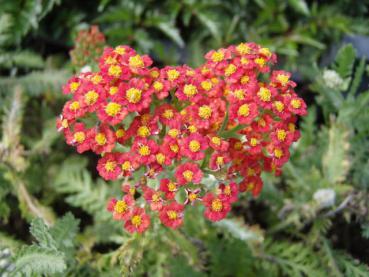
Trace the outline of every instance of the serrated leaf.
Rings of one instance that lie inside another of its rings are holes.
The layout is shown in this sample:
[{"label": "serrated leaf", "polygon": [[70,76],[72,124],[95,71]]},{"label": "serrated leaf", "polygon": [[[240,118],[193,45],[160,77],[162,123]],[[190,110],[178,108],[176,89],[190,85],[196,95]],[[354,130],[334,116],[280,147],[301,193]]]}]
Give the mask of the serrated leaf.
[{"label": "serrated leaf", "polygon": [[338,51],[336,56],[335,61],[333,68],[342,78],[345,78],[351,76],[356,56],[356,51],[352,44],[347,44],[342,47]]},{"label": "serrated leaf", "polygon": [[49,232],[49,228],[44,222],[41,218],[36,218],[31,222],[30,231],[30,232],[33,236],[38,242],[41,247],[45,248],[54,249],[56,250],[56,242]]},{"label": "serrated leaf", "polygon": [[64,260],[64,254],[55,250],[47,249],[37,246],[33,245],[31,246],[27,246],[20,250],[14,262],[15,267],[15,271],[13,272],[13,276],[42,276],[40,275],[49,276],[54,274],[63,272],[66,268],[66,264]]},{"label": "serrated leaf", "polygon": [[80,221],[74,217],[72,213],[67,213],[67,214],[57,221],[54,226],[50,229],[50,233],[54,239],[56,243],[58,249],[61,250],[71,248],[74,246],[74,242],[73,242],[78,231],[78,226]]}]

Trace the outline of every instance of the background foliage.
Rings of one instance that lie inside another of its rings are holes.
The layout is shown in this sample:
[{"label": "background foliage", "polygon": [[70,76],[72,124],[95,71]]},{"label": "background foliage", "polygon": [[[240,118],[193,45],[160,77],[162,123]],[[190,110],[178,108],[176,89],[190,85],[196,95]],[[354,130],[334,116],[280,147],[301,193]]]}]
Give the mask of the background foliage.
[{"label": "background foliage", "polygon": [[[345,35],[368,34],[368,1],[360,1],[354,5],[348,0],[330,1],[278,0],[204,0],[160,1],[152,0],[90,1],[86,6],[82,1],[54,0],[0,1],[0,99],[1,103],[0,180],[0,275],[17,276],[117,276],[122,275],[147,276],[368,276],[369,217],[368,213],[369,163],[369,115],[368,65],[351,44],[342,46],[333,60],[330,49],[337,49]],[[235,205],[233,215],[220,223],[212,224],[204,220],[199,209],[186,213],[185,226],[179,231],[171,231],[156,224],[142,236],[128,236],[119,224],[112,221],[104,208],[107,198],[119,195],[120,183],[105,182],[96,176],[95,159],[92,155],[77,156],[63,141],[55,129],[55,118],[65,100],[60,91],[61,84],[78,69],[69,64],[68,53],[78,30],[85,28],[90,24],[99,24],[110,45],[128,44],[153,56],[158,65],[187,63],[195,66],[202,63],[202,56],[210,49],[244,41],[255,41],[279,53],[281,68],[292,70],[300,92],[309,105],[309,115],[300,124],[302,139],[293,147],[291,159],[280,178],[264,175],[265,189],[259,198],[244,197]]]}]

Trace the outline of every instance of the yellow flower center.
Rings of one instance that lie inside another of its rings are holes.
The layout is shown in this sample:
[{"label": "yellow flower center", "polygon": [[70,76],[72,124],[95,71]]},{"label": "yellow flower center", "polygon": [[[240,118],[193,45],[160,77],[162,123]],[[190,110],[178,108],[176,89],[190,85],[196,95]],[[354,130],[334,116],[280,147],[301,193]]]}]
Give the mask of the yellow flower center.
[{"label": "yellow flower center", "polygon": [[288,128],[290,132],[294,132],[295,131],[295,127],[296,127],[294,123],[289,123],[288,126]]},{"label": "yellow flower center", "polygon": [[277,136],[278,140],[283,141],[284,141],[286,137],[286,133],[285,130],[281,129],[278,129],[277,132]]},{"label": "yellow flower center", "polygon": [[121,110],[121,105],[117,103],[113,102],[109,102],[105,108],[105,110],[106,114],[112,117],[116,116]]},{"label": "yellow flower center", "polygon": [[76,142],[81,143],[85,140],[86,136],[84,132],[79,131],[79,132],[74,133],[73,137]]},{"label": "yellow flower center", "polygon": [[195,73],[195,71],[193,70],[186,70],[186,75],[189,76],[193,76]]},{"label": "yellow flower center", "polygon": [[231,195],[231,189],[229,185],[227,185],[226,187],[225,185],[224,191],[223,189],[224,194],[229,195],[227,196]]},{"label": "yellow flower center", "polygon": [[253,168],[248,168],[247,170],[247,174],[250,178],[250,176],[254,176],[256,172]]},{"label": "yellow flower center", "polygon": [[216,212],[218,212],[222,210],[223,206],[222,202],[220,202],[222,201],[218,199],[214,199],[211,204],[211,209]]},{"label": "yellow flower center", "polygon": [[170,145],[170,148],[172,152],[177,153],[179,150],[179,146],[177,144],[174,144]]},{"label": "yellow flower center", "polygon": [[188,126],[188,131],[189,129],[190,133],[195,133],[197,131],[197,127],[193,125],[189,125],[191,126]]},{"label": "yellow flower center", "polygon": [[259,50],[259,54],[260,53],[268,57],[270,57],[272,54],[268,48],[262,48]]},{"label": "yellow flower center", "polygon": [[164,111],[163,116],[164,118],[169,119],[173,118],[174,114],[172,109],[168,109]]},{"label": "yellow flower center", "polygon": [[91,80],[95,85],[100,83],[102,80],[102,76],[98,74],[94,75],[91,79]]},{"label": "yellow flower center", "polygon": [[131,170],[131,162],[129,161],[125,161],[121,166],[121,167],[123,171],[127,171]]},{"label": "yellow flower center", "polygon": [[283,152],[280,148],[276,148],[274,151],[274,156],[279,159],[280,158],[283,156]]},{"label": "yellow flower center", "polygon": [[171,129],[168,131],[168,135],[172,137],[172,138],[176,138],[179,134],[179,130],[177,129]]},{"label": "yellow flower center", "polygon": [[238,52],[239,53],[242,55],[249,54],[251,50],[249,46],[245,43],[243,43],[239,44],[236,48],[236,49]]},{"label": "yellow flower center", "polygon": [[173,69],[167,71],[167,75],[169,80],[172,81],[176,80],[178,78],[180,74],[177,70]]},{"label": "yellow flower center", "polygon": [[158,202],[160,199],[160,195],[158,193],[154,193],[156,194],[153,194],[151,200],[154,202]]},{"label": "yellow flower center", "polygon": [[245,65],[249,63],[249,59],[248,59],[244,57],[242,57],[241,60],[241,64]]},{"label": "yellow flower center", "polygon": [[254,147],[255,146],[259,143],[258,139],[254,138],[251,138],[250,141],[250,145]]},{"label": "yellow flower center", "polygon": [[178,216],[176,211],[171,210],[167,212],[167,214],[169,218],[169,219],[173,220],[177,219]]},{"label": "yellow flower center", "polygon": [[146,156],[150,155],[151,152],[149,147],[147,145],[143,145],[139,147],[139,154],[142,156]]},{"label": "yellow flower center", "polygon": [[216,159],[216,164],[220,166],[223,165],[224,165],[224,157],[220,156],[219,155]]},{"label": "yellow flower center", "polygon": [[137,131],[137,135],[141,137],[146,137],[150,136],[151,132],[150,134],[150,130],[147,126],[143,125],[145,126],[140,126]]},{"label": "yellow flower center", "polygon": [[119,77],[121,75],[122,71],[120,67],[121,66],[115,65],[113,65],[109,67],[108,73],[110,76]]},{"label": "yellow flower center", "polygon": [[238,110],[238,115],[241,116],[247,117],[249,114],[250,113],[249,106],[248,104],[244,104],[240,106]]},{"label": "yellow flower center", "polygon": [[242,148],[242,143],[240,142],[236,142],[234,145],[234,149],[237,150],[241,150]]},{"label": "yellow flower center", "polygon": [[159,71],[155,70],[150,72],[151,77],[156,78],[158,78],[160,74]]},{"label": "yellow flower center", "polygon": [[108,161],[105,165],[105,170],[109,172],[113,171],[115,169],[116,165],[117,164],[113,161]]},{"label": "yellow flower center", "polygon": [[171,182],[169,182],[168,185],[168,190],[172,192],[176,191],[176,187],[175,183]]},{"label": "yellow flower center", "polygon": [[201,81],[201,86],[204,90],[209,91],[212,87],[213,86],[211,82],[209,81],[203,81],[202,83]]},{"label": "yellow flower center", "polygon": [[197,198],[197,194],[193,193],[191,193],[188,195],[188,199],[192,202],[196,200]]},{"label": "yellow flower center", "polygon": [[106,144],[107,140],[106,137],[104,133],[99,133],[95,136],[95,140],[97,144],[101,146]]},{"label": "yellow flower center", "polygon": [[63,119],[61,122],[61,126],[64,128],[68,128],[69,124],[68,125],[68,120],[67,119]]},{"label": "yellow flower center", "polygon": [[211,117],[212,113],[212,109],[208,105],[204,105],[199,108],[199,110],[198,115],[203,119],[209,119]]},{"label": "yellow flower center", "polygon": [[295,109],[297,109],[301,107],[301,101],[298,99],[293,99],[291,102],[292,107]]},{"label": "yellow flower center", "polygon": [[85,101],[85,102],[87,105],[91,105],[95,104],[99,96],[95,91],[91,90],[86,93],[84,97]]},{"label": "yellow flower center", "polygon": [[153,85],[154,89],[157,91],[161,91],[162,90],[164,86],[162,85],[164,84],[158,81],[155,81]]},{"label": "yellow flower center", "polygon": [[191,142],[190,140],[189,147],[192,153],[193,152],[198,152],[200,149],[200,143],[196,140],[192,140]]},{"label": "yellow flower center", "polygon": [[70,86],[70,91],[73,92],[74,92],[79,88],[80,84],[81,83],[76,82],[72,82],[71,84],[70,82],[69,88]]},{"label": "yellow flower center", "polygon": [[80,107],[80,105],[78,101],[73,101],[70,105],[70,110],[73,111],[77,111]]},{"label": "yellow flower center", "polygon": [[211,72],[209,71],[211,70],[207,67],[205,66],[201,69],[201,73],[204,74]]},{"label": "yellow flower center", "polygon": [[241,89],[238,89],[234,91],[234,96],[239,100],[243,100],[245,97],[245,91]]},{"label": "yellow flower center", "polygon": [[282,74],[278,74],[276,78],[282,85],[283,86],[284,86],[288,83],[289,79],[290,78],[286,75]]},{"label": "yellow flower center", "polygon": [[114,51],[116,53],[120,55],[124,55],[126,52],[125,48],[121,46],[117,46]]},{"label": "yellow flower center", "polygon": [[131,222],[136,228],[141,225],[142,221],[142,219],[140,215],[136,215],[132,217]]},{"label": "yellow flower center", "polygon": [[117,138],[122,138],[126,133],[124,129],[121,128],[119,129],[115,132]]},{"label": "yellow flower center", "polygon": [[211,142],[216,145],[219,146],[221,143],[221,139],[218,137],[215,136],[211,138]]},{"label": "yellow flower center", "polygon": [[144,63],[143,60],[140,55],[136,55],[134,56],[129,58],[129,66],[132,67],[140,68],[144,67]]},{"label": "yellow flower center", "polygon": [[258,125],[264,127],[266,126],[266,121],[263,119],[259,119],[258,121]]},{"label": "yellow flower center", "polygon": [[163,164],[165,161],[165,155],[161,153],[157,153],[159,154],[156,154],[156,159],[159,164]]},{"label": "yellow flower center", "polygon": [[212,61],[215,62],[219,62],[223,60],[224,58],[224,53],[221,51],[216,51],[218,52],[214,52],[211,57]]},{"label": "yellow flower center", "polygon": [[117,201],[114,207],[114,211],[119,214],[121,214],[125,212],[126,210],[127,212],[128,207],[127,203],[123,200],[118,200],[120,201]]},{"label": "yellow flower center", "polygon": [[118,87],[114,86],[112,87],[110,87],[109,92],[110,95],[115,95],[118,91]]},{"label": "yellow flower center", "polygon": [[271,100],[271,93],[269,89],[262,87],[261,87],[257,94],[262,101],[267,102]]},{"label": "yellow flower center", "polygon": [[255,63],[259,65],[260,66],[264,66],[266,62],[266,60],[262,58],[256,58],[255,61]]},{"label": "yellow flower center", "polygon": [[131,88],[126,91],[126,99],[131,103],[137,103],[141,100],[142,92],[142,91],[136,88]]},{"label": "yellow flower center", "polygon": [[230,64],[226,67],[225,72],[225,76],[227,76],[227,77],[233,74],[236,70],[237,69],[235,65],[234,64]]},{"label": "yellow flower center", "polygon": [[186,170],[183,172],[183,176],[184,178],[187,182],[191,182],[193,178],[193,174],[194,175],[192,171],[188,170]]},{"label": "yellow flower center", "polygon": [[245,75],[243,76],[242,77],[240,81],[241,83],[242,84],[244,85],[248,83],[250,79],[249,76]]},{"label": "yellow flower center", "polygon": [[105,61],[105,64],[111,65],[117,63],[117,60],[114,58],[109,56]]},{"label": "yellow flower center", "polygon": [[186,96],[191,97],[192,97],[198,93],[196,86],[192,85],[193,84],[189,84],[184,86],[184,90],[183,91]]},{"label": "yellow flower center", "polygon": [[274,103],[274,107],[276,108],[278,112],[282,112],[284,110],[284,106],[283,102],[279,101],[275,101]]}]

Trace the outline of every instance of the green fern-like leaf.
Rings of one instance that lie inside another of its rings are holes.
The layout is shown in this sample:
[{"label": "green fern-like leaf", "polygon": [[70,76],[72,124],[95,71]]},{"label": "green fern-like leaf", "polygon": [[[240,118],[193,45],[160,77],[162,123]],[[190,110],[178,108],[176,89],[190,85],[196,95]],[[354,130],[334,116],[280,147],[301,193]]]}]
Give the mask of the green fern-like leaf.
[{"label": "green fern-like leaf", "polygon": [[19,67],[24,68],[29,68],[40,69],[44,66],[44,62],[41,56],[31,51],[27,50],[23,50],[23,51],[16,52],[12,52],[0,53],[0,67],[5,68]]},{"label": "green fern-like leaf", "polygon": [[50,276],[50,275],[63,272],[66,268],[66,264],[64,260],[64,254],[61,252],[55,250],[43,248],[39,246],[34,245],[30,246],[27,246],[21,249],[17,255],[14,263],[15,267],[15,271],[13,273],[14,276],[39,276],[43,275]]},{"label": "green fern-like leaf", "polygon": [[340,252],[336,251],[335,256],[341,269],[344,273],[344,276],[357,277],[365,277],[369,276],[369,267],[366,265],[361,263],[357,260],[354,259],[350,256],[343,252]]},{"label": "green fern-like leaf", "polygon": [[56,250],[56,242],[52,236],[49,231],[49,228],[44,222],[41,218],[35,218],[31,223],[30,232],[33,236],[38,242],[39,245],[43,248],[53,249]]},{"label": "green fern-like leaf", "polygon": [[280,241],[273,241],[269,240],[266,244],[266,251],[267,255],[263,256],[266,260],[276,265],[282,274],[278,275],[285,276],[302,276],[300,277],[309,276],[326,276],[325,272],[322,269],[319,258],[313,250],[306,245],[299,243],[295,243]]},{"label": "green fern-like leaf", "polygon": [[[33,96],[37,96],[45,92],[50,91],[60,91],[61,86],[65,83],[67,79],[69,74],[65,71],[55,71],[51,70],[49,71],[45,71],[33,72],[25,76],[16,78],[0,78],[0,94],[5,94],[16,85],[22,86],[27,93]],[[61,95],[60,93],[57,94]]]},{"label": "green fern-like leaf", "polygon": [[340,49],[337,54],[335,59],[335,63],[333,67],[334,70],[338,72],[339,75],[343,78],[349,77],[351,75],[354,63],[355,62],[356,52],[355,48],[350,44],[347,44],[341,48]]},{"label": "green fern-like leaf", "polygon": [[71,213],[67,213],[67,214],[57,221],[54,226],[50,229],[50,233],[56,243],[57,249],[62,250],[67,250],[73,247],[74,245],[74,240],[77,234],[78,230],[79,220],[74,217]]}]

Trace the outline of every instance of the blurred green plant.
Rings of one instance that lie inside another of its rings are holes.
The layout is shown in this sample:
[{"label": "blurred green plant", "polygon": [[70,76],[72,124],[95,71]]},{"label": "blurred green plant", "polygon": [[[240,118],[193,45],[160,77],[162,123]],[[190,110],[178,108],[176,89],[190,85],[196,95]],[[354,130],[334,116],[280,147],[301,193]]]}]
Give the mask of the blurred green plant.
[{"label": "blurred green plant", "polygon": [[[367,247],[366,240],[369,236],[368,198],[369,162],[369,92],[363,81],[367,75],[365,60],[356,61],[356,50],[348,44],[339,50],[334,62],[326,68],[318,68],[317,60],[333,42],[340,40],[344,34],[368,32],[368,0],[354,4],[348,0],[317,2],[300,0],[178,1],[115,1],[103,0],[95,3],[99,13],[89,14],[76,3],[62,4],[58,1],[27,0],[2,3],[0,18],[0,67],[3,76],[0,80],[1,121],[0,164],[0,275],[41,276],[118,276],[122,274],[138,276],[369,276],[369,269],[361,248]],[[200,208],[186,214],[185,226],[179,231],[168,230],[155,223],[151,231],[142,236],[130,236],[125,233],[119,223],[112,221],[105,209],[106,200],[113,195],[119,195],[119,183],[108,184],[94,175],[89,163],[90,157],[76,157],[62,142],[55,130],[55,111],[59,109],[64,97],[58,92],[70,73],[57,68],[31,45],[24,47],[24,41],[32,36],[43,40],[50,25],[55,29],[49,38],[56,40],[73,36],[62,32],[68,27],[73,33],[76,26],[93,19],[100,24],[111,44],[130,44],[146,52],[151,51],[159,63],[170,64],[185,62],[195,65],[202,62],[201,57],[205,50],[245,40],[258,42],[281,54],[286,68],[299,70],[310,85],[316,104],[311,104],[309,116],[301,123],[302,138],[292,151],[291,161],[285,166],[283,175],[278,178],[263,176],[266,184],[260,199],[240,201],[233,216],[217,224],[211,224],[203,219]],[[355,251],[354,240],[359,240],[360,249]],[[32,237],[26,233],[29,224]],[[346,238],[340,238],[343,230]],[[40,20],[48,20],[40,25]]]}]

